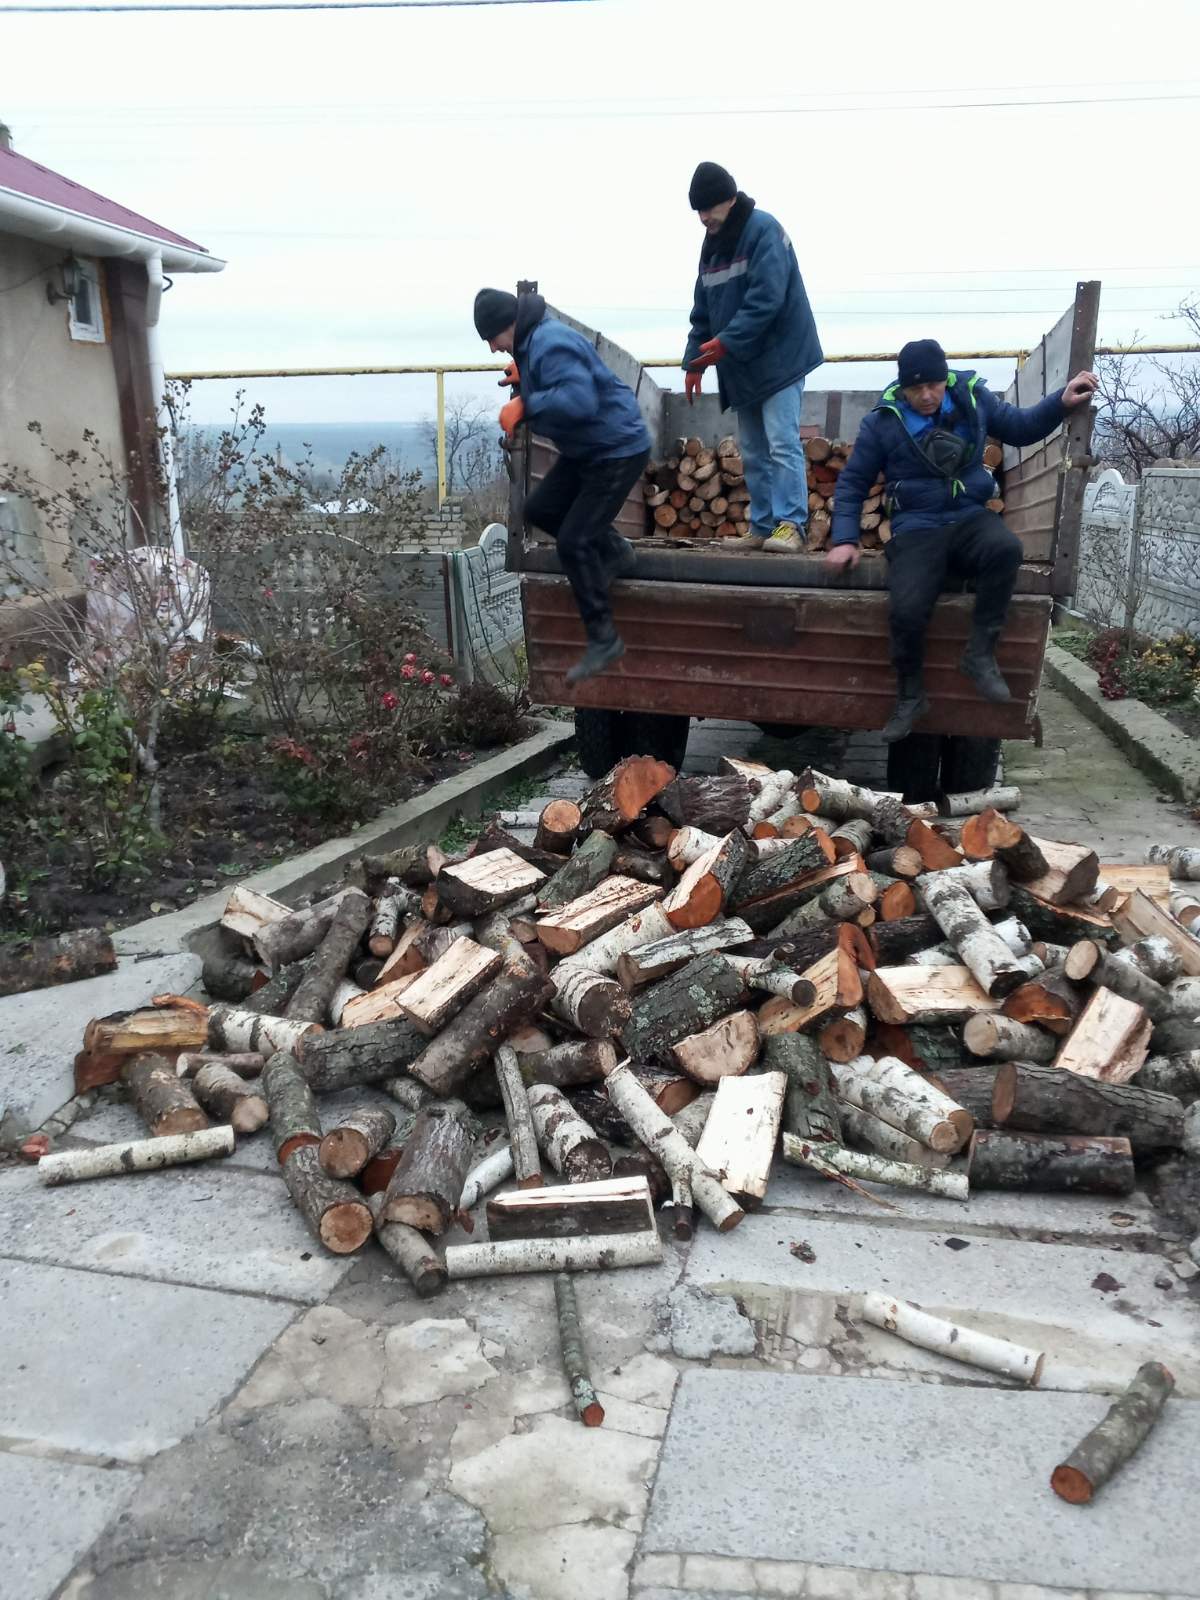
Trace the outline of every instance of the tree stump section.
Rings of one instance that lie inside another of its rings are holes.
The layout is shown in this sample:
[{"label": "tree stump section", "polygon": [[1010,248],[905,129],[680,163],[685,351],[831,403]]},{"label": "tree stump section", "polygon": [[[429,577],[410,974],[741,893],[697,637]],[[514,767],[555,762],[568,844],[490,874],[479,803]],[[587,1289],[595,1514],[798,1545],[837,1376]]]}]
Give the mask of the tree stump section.
[{"label": "tree stump section", "polygon": [[396,1116],[387,1109],[367,1106],[347,1115],[323,1136],[318,1147],[318,1155],[322,1169],[332,1177],[349,1178],[358,1175],[392,1138],[396,1128]]},{"label": "tree stump section", "polygon": [[548,1084],[536,1084],[528,1090],[528,1104],[539,1146],[556,1172],[570,1183],[594,1182],[611,1176],[612,1162],[608,1149],[587,1123],[582,1120],[559,1090]]},{"label": "tree stump section", "polygon": [[352,1253],[360,1249],[372,1233],[372,1214],[360,1193],[347,1183],[329,1176],[321,1168],[316,1149],[309,1144],[295,1149],[283,1165],[283,1177],[294,1205],[304,1218],[312,1234],[332,1253],[340,1255]]},{"label": "tree stump section", "polygon": [[114,971],[118,962],[110,935],[100,930],[84,928],[52,937],[36,938],[0,946],[0,996],[9,995],[72,982]]},{"label": "tree stump section", "polygon": [[991,1108],[997,1128],[1054,1134],[1067,1131],[1077,1134],[1127,1137],[1135,1155],[1146,1155],[1162,1149],[1178,1148],[1182,1144],[1184,1108],[1177,1098],[1129,1083],[1117,1084],[1090,1079],[1060,1068],[1013,1060],[997,1068]]},{"label": "tree stump section", "polygon": [[1174,1386],[1173,1374],[1161,1363],[1149,1362],[1142,1365],[1125,1391],[1111,1406],[1102,1420],[1051,1473],[1051,1487],[1058,1496],[1072,1504],[1086,1504],[1138,1450],[1155,1425]]},{"label": "tree stump section", "polygon": [[190,1081],[196,1098],[205,1110],[211,1112],[218,1122],[230,1124],[236,1133],[245,1135],[255,1133],[268,1122],[269,1108],[266,1099],[237,1073],[218,1063],[211,1063],[202,1067]]},{"label": "tree stump section", "polygon": [[1000,1131],[978,1131],[972,1138],[968,1162],[968,1177],[971,1189],[1016,1189],[1051,1192],[1075,1191],[1126,1196],[1134,1191],[1135,1175],[1129,1139],[1075,1135],[1016,1134]]},{"label": "tree stump section", "polygon": [[122,1070],[121,1077],[133,1100],[136,1109],[154,1137],[193,1133],[209,1128],[209,1122],[187,1081],[179,1078],[172,1063],[151,1051],[129,1058]]},{"label": "tree stump section", "polygon": [[398,1222],[427,1233],[443,1234],[458,1212],[471,1155],[471,1138],[457,1116],[448,1108],[431,1106],[420,1112],[384,1196],[381,1212],[384,1222]]},{"label": "tree stump section", "polygon": [[281,1051],[272,1056],[265,1066],[261,1082],[269,1105],[272,1136],[276,1155],[280,1165],[285,1165],[293,1153],[301,1147],[319,1145],[321,1137],[321,1124],[313,1093],[294,1058],[286,1052]]}]

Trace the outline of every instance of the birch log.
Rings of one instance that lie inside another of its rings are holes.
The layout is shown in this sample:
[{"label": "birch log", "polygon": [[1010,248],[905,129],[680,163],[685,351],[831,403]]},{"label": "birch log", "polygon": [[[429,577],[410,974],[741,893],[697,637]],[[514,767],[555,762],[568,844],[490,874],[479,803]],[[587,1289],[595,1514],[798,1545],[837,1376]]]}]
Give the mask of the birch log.
[{"label": "birch log", "polygon": [[936,1113],[940,1119],[950,1122],[957,1132],[959,1147],[969,1139],[973,1130],[973,1120],[968,1112],[926,1078],[896,1058],[885,1055],[877,1058],[863,1056],[839,1069],[839,1073],[855,1072],[871,1081],[894,1088],[902,1096]]},{"label": "birch log", "polygon": [[235,1149],[234,1131],[229,1125],[223,1125],[193,1132],[57,1152],[41,1157],[37,1169],[39,1181],[48,1187],[104,1177],[148,1171],[230,1155]]},{"label": "birch log", "polygon": [[1021,790],[1015,786],[996,786],[991,788],[960,793],[943,795],[938,802],[938,814],[944,817],[965,817],[991,809],[1001,812],[1017,810],[1021,803]]},{"label": "birch log", "polygon": [[589,1038],[604,1040],[619,1032],[631,1016],[631,1002],[628,994],[613,978],[604,976],[584,965],[561,961],[549,975],[555,989],[551,1004],[551,1011]]},{"label": "birch log", "polygon": [[554,1278],[554,1287],[560,1346],[564,1368],[570,1386],[575,1409],[586,1427],[599,1427],[603,1422],[605,1413],[591,1380],[583,1340],[581,1323],[574,1285],[568,1273],[559,1271]]},{"label": "birch log", "polygon": [[972,1056],[991,1061],[1051,1062],[1059,1050],[1059,1042],[1055,1036],[1034,1026],[1018,1022],[999,1014],[980,1013],[968,1019],[963,1030],[963,1043]]},{"label": "birch log", "polygon": [[306,1039],[324,1032],[322,1024],[263,1014],[227,1005],[217,1005],[210,1008],[208,1016],[207,1042],[214,1049],[235,1052],[257,1051],[266,1058],[280,1050],[286,1050],[296,1056]]},{"label": "birch log", "polygon": [[906,1096],[892,1084],[878,1082],[846,1065],[834,1065],[830,1068],[839,1098],[888,1122],[911,1137],[939,1152],[951,1153],[959,1149],[964,1141],[958,1129],[939,1111]]},{"label": "birch log", "polygon": [[417,1230],[399,1222],[387,1222],[383,1216],[384,1197],[381,1192],[368,1197],[367,1203],[374,1221],[375,1237],[388,1256],[400,1267],[420,1298],[429,1298],[441,1292],[448,1280],[446,1268],[434,1252],[425,1237]]},{"label": "birch log", "polygon": [[933,1151],[888,1123],[845,1102],[839,1104],[840,1121],[846,1136],[884,1156],[904,1163],[942,1169],[949,1165],[951,1157]]},{"label": "birch log", "polygon": [[510,1146],[505,1145],[493,1151],[468,1172],[460,1200],[460,1211],[468,1212],[497,1187],[514,1175],[514,1162]]},{"label": "birch log", "polygon": [[858,1180],[929,1193],[965,1202],[970,1198],[966,1174],[940,1170],[927,1166],[849,1150],[842,1146],[815,1142],[784,1132],[782,1139],[783,1156],[792,1164],[805,1166],[827,1175],[831,1172]]},{"label": "birch log", "polygon": [[607,1148],[594,1131],[576,1112],[560,1091],[548,1084],[537,1084],[528,1090],[528,1103],[538,1143],[554,1170],[569,1182],[591,1182],[609,1177],[612,1169],[611,1157]]},{"label": "birch log", "polygon": [[503,1044],[496,1053],[494,1066],[502,1097],[509,1134],[513,1167],[520,1188],[540,1187],[543,1181],[538,1150],[538,1144],[525,1084],[516,1051]]},{"label": "birch log", "polygon": [[1097,1492],[1140,1447],[1153,1428],[1174,1386],[1174,1376],[1159,1362],[1149,1362],[1142,1365],[1127,1388],[1110,1407],[1101,1421],[1051,1473],[1051,1488],[1063,1499],[1073,1504],[1088,1504]]},{"label": "birch log", "polygon": [[1029,1387],[1036,1387],[1041,1377],[1045,1354],[934,1316],[907,1302],[899,1301],[879,1292],[868,1292],[864,1297],[863,1316],[866,1321],[920,1347],[965,1363],[1015,1380]]},{"label": "birch log", "polygon": [[444,1255],[450,1280],[524,1272],[555,1272],[618,1268],[661,1263],[664,1247],[656,1229],[635,1233],[556,1239],[527,1239],[448,1247]]},{"label": "birch log", "polygon": [[[616,976],[619,959],[627,953],[672,937],[675,931],[658,901],[644,907],[606,933],[589,942],[577,956],[565,957],[559,964],[557,971],[577,963],[591,972],[607,976]],[[746,927],[745,938],[750,938],[750,930]]]},{"label": "birch log", "polygon": [[757,1204],[764,1200],[778,1137],[788,1079],[782,1071],[768,1071],[749,1078],[723,1078],[718,1083],[715,1100],[697,1148],[698,1158],[718,1177],[725,1188],[743,1204]]},{"label": "birch log", "polygon": [[1099,944],[1091,940],[1081,940],[1069,949],[1064,965],[1065,976],[1074,981],[1091,980],[1143,1009],[1154,1023],[1165,1021],[1176,1012],[1168,993],[1137,966],[1108,955]]},{"label": "birch log", "polygon": [[990,997],[1003,997],[1035,974],[1027,961],[1014,957],[1008,947],[994,932],[968,890],[952,879],[949,872],[924,875],[918,882],[928,909],[977,981]]}]

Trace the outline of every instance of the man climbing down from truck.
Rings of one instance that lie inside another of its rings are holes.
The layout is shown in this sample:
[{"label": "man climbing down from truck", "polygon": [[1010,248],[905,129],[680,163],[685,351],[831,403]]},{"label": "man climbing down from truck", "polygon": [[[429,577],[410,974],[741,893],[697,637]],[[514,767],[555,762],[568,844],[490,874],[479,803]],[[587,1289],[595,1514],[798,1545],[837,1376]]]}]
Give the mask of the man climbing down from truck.
[{"label": "man climbing down from truck", "polygon": [[633,392],[606,367],[587,338],[547,314],[544,296],[483,288],[474,299],[475,329],[492,351],[513,355],[500,387],[510,386],[512,396],[500,411],[500,425],[511,439],[522,420],[556,444],[559,457],[526,502],[526,520],[554,536],[563,570],[570,583],[588,640],[584,655],[565,675],[570,685],[599,674],[623,655],[625,647],[616,629],[609,600],[610,584],[635,568],[634,547],[611,526],[649,460],[650,437]]},{"label": "man climbing down from truck", "polygon": [[808,505],[805,459],[799,432],[804,379],[824,358],[792,243],[778,221],[740,190],[727,170],[713,162],[702,162],[695,171],[687,197],[705,229],[688,341],[682,365],[689,404],[700,393],[704,369],[714,365],[722,408],[736,410],[746,483],[750,493],[750,533],[745,539],[723,542],[722,548],[757,549],[792,554],[804,552]]},{"label": "man climbing down from truck", "polygon": [[982,459],[988,436],[1013,447],[1034,444],[1056,431],[1067,411],[1088,403],[1099,382],[1091,372],[1078,373],[1061,390],[1022,410],[991,394],[981,377],[972,371],[950,370],[939,343],[925,338],[906,344],[899,354],[899,375],[860,427],[850,458],[837,481],[828,565],[850,570],[859,562],[859,525],[862,504],[882,472],[892,536],[885,548],[889,581],[891,654],[898,681],[897,702],[882,735],[889,744],[905,738],[929,708],[923,677],[925,633],[947,575],[974,580],[976,597],[972,628],[960,667],[986,701],[1005,702],[1012,696],[995,660],[995,650],[1023,557],[1021,542],[986,503],[996,495],[996,482]]}]

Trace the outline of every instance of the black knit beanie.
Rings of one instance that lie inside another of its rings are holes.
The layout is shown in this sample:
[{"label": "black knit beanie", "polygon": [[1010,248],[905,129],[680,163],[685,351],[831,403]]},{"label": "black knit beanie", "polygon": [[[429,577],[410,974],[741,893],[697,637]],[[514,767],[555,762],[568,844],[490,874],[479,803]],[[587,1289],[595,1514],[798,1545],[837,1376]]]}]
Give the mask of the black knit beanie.
[{"label": "black knit beanie", "polygon": [[688,197],[690,206],[696,211],[707,210],[720,203],[734,199],[738,191],[736,182],[730,173],[720,165],[712,162],[701,162],[696,169],[691,182]]},{"label": "black knit beanie", "polygon": [[491,288],[482,288],[476,296],[474,303],[474,324],[481,339],[491,340],[515,322],[517,314],[517,298],[511,293]]},{"label": "black knit beanie", "polygon": [[904,388],[926,383],[945,381],[948,376],[948,366],[945,354],[939,343],[931,338],[908,342],[900,351],[898,361],[900,386]]}]

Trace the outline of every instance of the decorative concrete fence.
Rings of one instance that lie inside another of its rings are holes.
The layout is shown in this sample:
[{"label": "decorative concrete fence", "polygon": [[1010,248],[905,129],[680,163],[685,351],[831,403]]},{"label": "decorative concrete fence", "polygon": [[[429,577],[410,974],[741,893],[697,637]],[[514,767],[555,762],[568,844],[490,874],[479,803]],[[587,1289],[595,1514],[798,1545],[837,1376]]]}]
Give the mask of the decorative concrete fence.
[{"label": "decorative concrete fence", "polygon": [[1085,492],[1078,578],[1071,609],[1101,625],[1131,627],[1148,634],[1160,635],[1183,631],[1200,635],[1200,468],[1151,468],[1137,484],[1126,484],[1119,472],[1107,469]]}]

